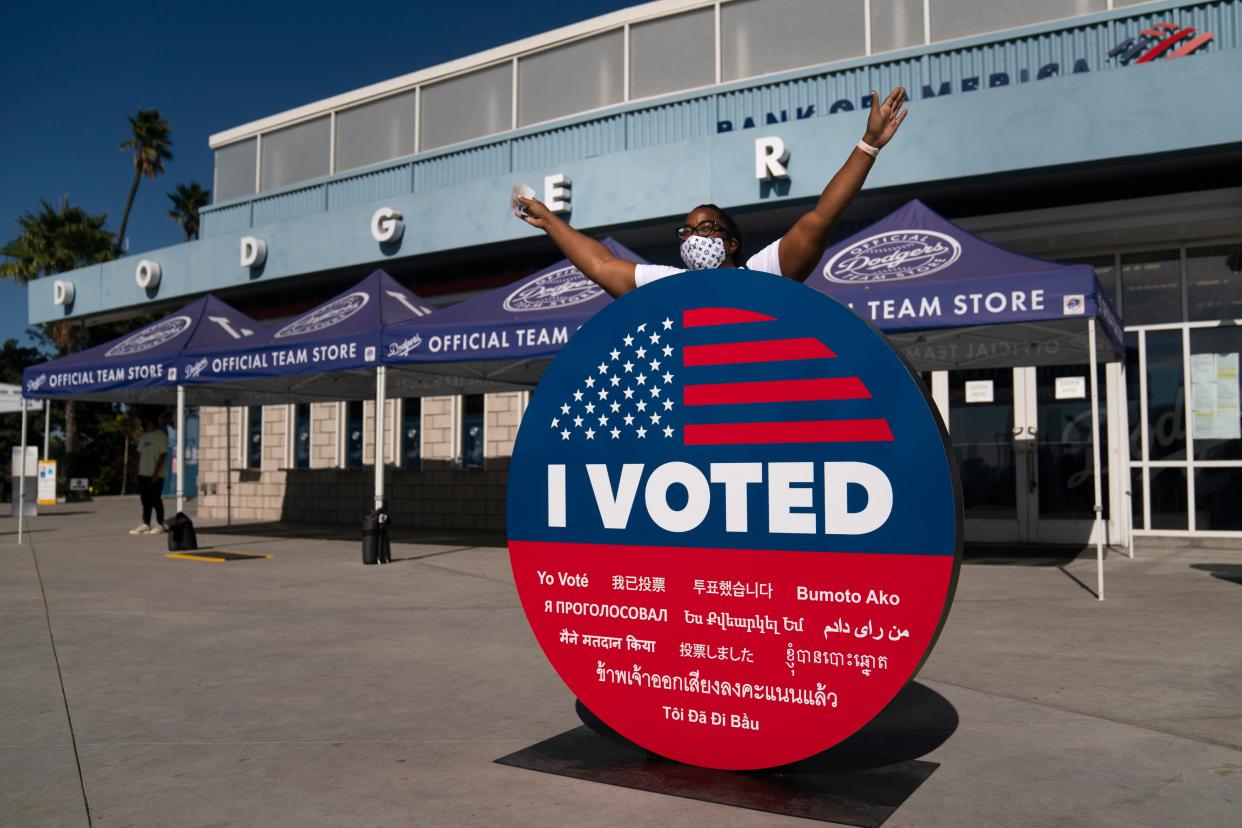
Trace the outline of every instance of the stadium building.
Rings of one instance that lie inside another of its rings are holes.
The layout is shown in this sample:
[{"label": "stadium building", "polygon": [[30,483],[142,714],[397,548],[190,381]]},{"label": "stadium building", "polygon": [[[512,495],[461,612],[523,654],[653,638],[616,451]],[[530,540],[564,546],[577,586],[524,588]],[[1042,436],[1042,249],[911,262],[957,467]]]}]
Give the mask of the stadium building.
[{"label": "stadium building", "polygon": [[[751,252],[781,234],[814,199],[861,135],[871,89],[908,88],[910,116],[835,236],[845,238],[915,197],[974,234],[1013,251],[1093,266],[1125,324],[1126,362],[1104,370],[1105,510],[1110,534],[1124,533],[1128,509],[1137,534],[1242,534],[1242,426],[1238,406],[1238,356],[1242,347],[1242,110],[1231,100],[1242,69],[1242,0],[1185,3],[1101,0],[657,0],[220,131],[209,139],[215,156],[214,203],[202,212],[200,239],[34,282],[29,289],[29,321],[120,319],[173,308],[209,291],[259,319],[286,318],[335,294],[379,267],[438,307],[505,284],[561,258],[544,236],[512,217],[510,188],[525,182],[598,239],[608,235],[654,262],[677,263],[675,228],[691,206],[712,201],[735,213]],[[1088,406],[1078,389],[1087,367],[1033,365],[1015,348],[1004,366],[931,371],[925,376],[949,428],[966,492],[967,539],[1013,542],[1085,540],[1092,519]],[[355,522],[370,502],[371,404],[330,402],[200,411],[198,516],[236,519]],[[501,528],[507,463],[528,395],[512,393],[390,401],[383,457],[393,468],[389,490],[395,519],[408,525]],[[404,222],[399,240],[378,241],[371,223],[384,207]],[[782,176],[755,165],[774,138],[788,151]]]}]

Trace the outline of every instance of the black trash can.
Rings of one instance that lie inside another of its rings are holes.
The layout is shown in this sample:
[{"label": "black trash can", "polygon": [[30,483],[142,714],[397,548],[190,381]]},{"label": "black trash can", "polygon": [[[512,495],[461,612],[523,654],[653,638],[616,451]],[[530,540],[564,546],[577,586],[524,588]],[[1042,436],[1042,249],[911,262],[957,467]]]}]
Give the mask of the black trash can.
[{"label": "black trash can", "polygon": [[391,562],[388,529],[389,516],[386,509],[382,508],[370,512],[365,516],[362,525],[362,560],[364,565],[385,564]]}]

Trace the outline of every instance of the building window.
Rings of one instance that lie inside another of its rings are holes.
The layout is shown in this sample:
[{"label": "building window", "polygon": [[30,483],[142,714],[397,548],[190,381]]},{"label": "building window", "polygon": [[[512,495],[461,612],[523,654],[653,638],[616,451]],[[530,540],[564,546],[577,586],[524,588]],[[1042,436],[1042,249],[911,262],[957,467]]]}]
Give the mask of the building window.
[{"label": "building window", "polygon": [[930,4],[931,40],[942,40],[1007,29],[1040,22],[1107,10],[1107,0],[1042,0],[1038,3],[1027,0],[935,0]]},{"label": "building window", "polygon": [[924,44],[923,0],[884,0],[870,3],[871,13],[872,54]]},{"label": "building window", "polygon": [[1182,346],[1182,330],[1150,330],[1145,333],[1146,347],[1148,438],[1148,460],[1182,460],[1186,459],[1185,392]]},{"label": "building window", "polygon": [[485,407],[483,394],[467,395],[462,398],[461,419],[461,454],[463,468],[482,468],[484,464],[484,416]]},{"label": "building window", "polygon": [[224,146],[215,151],[215,173],[213,195],[213,202],[221,202],[255,193],[257,153],[257,142],[254,138]]},{"label": "building window", "polygon": [[294,405],[293,442],[293,467],[299,469],[310,468],[311,446],[311,416],[310,405],[305,403]]},{"label": "building window", "polygon": [[632,25],[630,32],[630,98],[637,99],[715,83],[715,38],[714,7],[707,8]]},{"label": "building window", "polygon": [[522,58],[519,62],[519,88],[518,103],[519,127],[598,108],[621,101],[623,96],[623,32],[619,29]]},{"label": "building window", "polygon": [[1196,328],[1190,330],[1190,393],[1194,460],[1233,461],[1242,460],[1242,416],[1239,409],[1239,365],[1242,348],[1242,329],[1232,326],[1216,328]]},{"label": "building window", "polygon": [[730,81],[790,69],[821,64],[862,55],[865,44],[864,2],[825,2],[821,0],[736,0],[721,6],[721,45],[723,80]]},{"label": "building window", "polygon": [[245,441],[245,469],[260,469],[262,464],[263,406],[249,406],[247,410],[247,425]]},{"label": "building window", "polygon": [[399,436],[400,440],[400,447],[401,467],[409,469],[419,469],[421,458],[421,398],[411,398],[403,401]]},{"label": "building window", "polygon": [[326,116],[262,135],[261,146],[261,190],[266,191],[330,174],[330,118]]},{"label": "building window", "polygon": [[410,91],[339,111],[336,116],[335,171],[338,172],[409,155],[415,152],[415,93]]},{"label": "building window", "polygon": [[1199,321],[1242,318],[1242,244],[1232,246],[1188,249],[1186,259],[1188,313],[1190,321]]},{"label": "building window", "polygon": [[1179,251],[1175,250],[1125,255],[1121,256],[1122,296],[1122,317],[1126,325],[1141,325],[1177,322],[1182,321],[1182,305]]},{"label": "building window", "polygon": [[427,150],[507,130],[512,127],[513,70],[510,61],[422,87],[419,119],[420,149]]},{"label": "building window", "polygon": [[361,468],[363,464],[364,420],[364,407],[362,401],[351,401],[346,404],[345,431],[345,468]]}]

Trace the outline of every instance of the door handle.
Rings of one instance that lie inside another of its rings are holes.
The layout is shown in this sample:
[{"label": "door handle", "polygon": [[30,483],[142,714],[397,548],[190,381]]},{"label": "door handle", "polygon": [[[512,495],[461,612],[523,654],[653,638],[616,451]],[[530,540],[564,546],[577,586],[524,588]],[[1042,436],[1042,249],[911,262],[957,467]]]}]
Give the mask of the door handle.
[{"label": "door handle", "polygon": [[1036,436],[1038,432],[1037,426],[1027,426],[1026,430],[1028,434],[1032,436]]},{"label": "door handle", "polygon": [[1020,436],[1022,433],[1022,427],[1018,426],[1014,426],[1012,430],[1013,436],[1016,437]]}]

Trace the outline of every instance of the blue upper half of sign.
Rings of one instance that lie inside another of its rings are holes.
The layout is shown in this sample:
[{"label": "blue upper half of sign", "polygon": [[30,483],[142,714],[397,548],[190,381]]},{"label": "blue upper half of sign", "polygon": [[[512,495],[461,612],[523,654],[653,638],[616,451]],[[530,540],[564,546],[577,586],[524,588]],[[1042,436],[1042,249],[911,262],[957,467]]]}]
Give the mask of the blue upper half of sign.
[{"label": "blue upper half of sign", "polygon": [[508,525],[510,539],[637,545],[954,555],[960,520],[953,472],[940,426],[921,383],[875,329],[844,306],[793,281],[749,271],[713,270],[682,274],[644,286],[605,307],[569,341],[547,371],[523,419],[510,470]]}]

